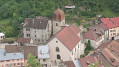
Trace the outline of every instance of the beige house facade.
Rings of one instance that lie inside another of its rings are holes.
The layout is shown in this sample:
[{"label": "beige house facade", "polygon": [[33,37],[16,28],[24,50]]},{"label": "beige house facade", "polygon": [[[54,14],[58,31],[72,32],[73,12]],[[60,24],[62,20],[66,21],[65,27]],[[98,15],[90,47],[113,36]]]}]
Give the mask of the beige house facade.
[{"label": "beige house facade", "polygon": [[51,59],[56,60],[64,60],[62,61],[74,60],[80,58],[80,55],[84,53],[85,46],[84,45],[81,41],[80,36],[79,38],[80,34],[79,36],[80,31],[81,30],[76,27],[72,25],[67,27],[66,27],[59,32],[47,43],[49,47],[50,51],[50,55]]}]

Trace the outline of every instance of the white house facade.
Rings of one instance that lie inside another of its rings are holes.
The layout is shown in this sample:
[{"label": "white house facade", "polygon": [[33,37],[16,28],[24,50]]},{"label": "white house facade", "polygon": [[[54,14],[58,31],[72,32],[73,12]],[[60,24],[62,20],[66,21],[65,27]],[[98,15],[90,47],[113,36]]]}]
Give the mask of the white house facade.
[{"label": "white house facade", "polygon": [[0,33],[0,40],[3,40],[5,38],[5,34],[4,33]]}]

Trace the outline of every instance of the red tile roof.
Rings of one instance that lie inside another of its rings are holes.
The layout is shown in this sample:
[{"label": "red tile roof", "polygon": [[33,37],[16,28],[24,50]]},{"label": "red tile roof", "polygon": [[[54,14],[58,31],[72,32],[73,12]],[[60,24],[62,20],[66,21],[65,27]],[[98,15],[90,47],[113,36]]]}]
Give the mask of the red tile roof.
[{"label": "red tile roof", "polygon": [[[118,59],[115,59],[113,54],[111,54],[109,50],[106,48],[102,51],[102,53],[111,64],[116,67],[118,64],[119,66],[119,62],[115,61]],[[114,62],[111,61],[114,60]]]},{"label": "red tile roof", "polygon": [[112,43],[106,47],[110,48],[108,49],[115,51],[118,55],[119,53],[119,43],[116,41],[112,41]]},{"label": "red tile roof", "polygon": [[106,25],[107,25],[108,29],[113,28],[116,26],[111,22],[109,18],[102,18],[101,21],[103,23]]},{"label": "red tile roof", "polygon": [[115,18],[110,18],[111,20],[115,25],[115,26],[119,27],[119,17],[113,17]]},{"label": "red tile roof", "polygon": [[101,49],[102,49],[108,46],[112,41],[108,41],[108,42],[103,43],[94,50]]},{"label": "red tile roof", "polygon": [[86,56],[88,57],[80,58],[79,60],[82,67],[88,67],[88,66],[87,62],[91,63],[89,65],[93,63],[99,62],[97,61],[99,60],[95,57],[91,56]]},{"label": "red tile roof", "polygon": [[31,39],[29,38],[18,38],[17,42],[22,43],[30,43]]},{"label": "red tile roof", "polygon": [[67,66],[65,67],[75,67],[74,63],[72,62],[74,61],[66,61],[63,63]]},{"label": "red tile roof", "polygon": [[71,52],[75,46],[79,43],[81,39],[80,38],[77,34],[80,32],[80,29],[72,25],[67,27],[66,27],[60,31],[60,32],[56,34],[56,37],[68,48]]},{"label": "red tile roof", "polygon": [[52,20],[61,21],[65,19],[65,15],[63,11],[62,10],[58,8],[54,13],[52,17],[54,19]]},{"label": "red tile roof", "polygon": [[103,23],[102,23],[97,26],[104,30],[107,30],[109,28]]},{"label": "red tile roof", "polygon": [[93,40],[97,40],[101,35],[102,37],[102,33],[98,30],[92,30],[94,29],[87,31],[89,32],[84,33],[83,37],[84,35],[84,38]]}]

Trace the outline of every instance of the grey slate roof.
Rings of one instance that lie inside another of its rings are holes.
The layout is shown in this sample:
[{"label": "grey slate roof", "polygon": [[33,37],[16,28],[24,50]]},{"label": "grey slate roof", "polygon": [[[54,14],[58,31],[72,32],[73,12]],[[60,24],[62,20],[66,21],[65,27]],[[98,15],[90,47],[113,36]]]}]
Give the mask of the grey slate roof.
[{"label": "grey slate roof", "polygon": [[73,62],[75,65],[75,67],[81,67],[80,62],[77,60],[73,60]]},{"label": "grey slate roof", "polygon": [[43,46],[38,46],[38,58],[41,59],[45,59],[43,58],[47,59],[45,58],[50,58],[48,45],[41,45]]},{"label": "grey slate roof", "polygon": [[49,20],[46,18],[39,18],[35,17],[37,18],[26,18],[24,21],[23,27],[26,28],[33,28],[46,29],[47,25]]},{"label": "grey slate roof", "polygon": [[10,60],[15,59],[24,59],[24,53],[20,52],[16,53],[7,53],[6,54],[5,49],[0,49],[0,61]]}]

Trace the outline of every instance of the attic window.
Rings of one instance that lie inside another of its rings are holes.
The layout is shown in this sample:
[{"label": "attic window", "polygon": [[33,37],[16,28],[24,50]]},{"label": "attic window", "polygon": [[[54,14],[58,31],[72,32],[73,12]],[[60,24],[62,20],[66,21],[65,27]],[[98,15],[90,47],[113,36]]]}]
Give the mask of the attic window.
[{"label": "attic window", "polygon": [[58,41],[55,42],[58,43]]}]

